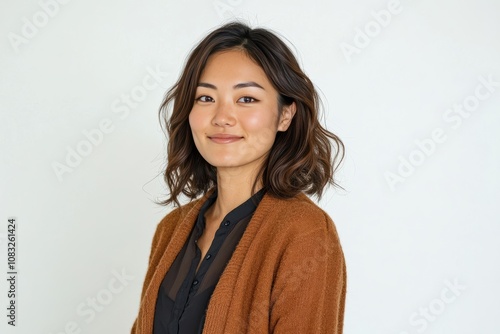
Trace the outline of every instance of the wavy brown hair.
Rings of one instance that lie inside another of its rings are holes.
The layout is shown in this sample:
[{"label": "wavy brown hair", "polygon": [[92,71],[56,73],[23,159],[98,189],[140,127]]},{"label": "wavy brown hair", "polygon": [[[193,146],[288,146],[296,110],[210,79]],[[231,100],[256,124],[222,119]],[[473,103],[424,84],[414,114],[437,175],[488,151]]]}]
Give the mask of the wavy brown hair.
[{"label": "wavy brown hair", "polygon": [[[296,112],[288,129],[283,132],[278,132],[267,159],[259,171],[253,185],[252,190],[260,178],[267,193],[282,198],[290,198],[302,191],[310,195],[321,197],[324,187],[328,184],[342,188],[334,179],[334,174],[344,157],[344,145],[339,137],[320,126],[318,110],[321,102],[313,84],[301,69],[294,55],[284,42],[275,34],[267,29],[259,28],[253,29],[241,22],[231,22],[220,27],[210,33],[191,51],[179,79],[167,92],[160,108],[159,119],[168,139],[167,158],[167,165],[163,175],[170,190],[169,198],[158,203],[164,206],[173,203],[180,207],[178,199],[181,193],[192,200],[204,194],[217,183],[216,168],[205,161],[195,146],[188,119],[195,100],[195,94],[199,79],[209,57],[218,52],[237,49],[243,51],[261,66],[278,93],[278,106],[280,111],[285,105],[296,103]],[[335,152],[332,157],[332,142],[335,146]],[[167,116],[171,108],[171,117]]]}]

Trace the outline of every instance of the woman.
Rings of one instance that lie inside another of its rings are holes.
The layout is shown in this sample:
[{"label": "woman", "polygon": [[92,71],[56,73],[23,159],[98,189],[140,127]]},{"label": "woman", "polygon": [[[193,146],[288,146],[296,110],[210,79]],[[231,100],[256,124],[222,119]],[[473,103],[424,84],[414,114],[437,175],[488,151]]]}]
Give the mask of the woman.
[{"label": "woman", "polygon": [[[242,23],[229,23],[213,31],[200,42],[189,56],[179,80],[168,92],[160,110],[168,135],[168,163],[164,175],[171,194],[161,205],[174,203],[177,207],[160,222],[154,235],[138,316],[132,327],[132,333],[238,334],[243,333],[342,333],[346,287],[346,271],[343,253],[335,227],[330,217],[304,194],[320,196],[326,184],[338,185],[333,180],[337,158],[343,159],[343,144],[339,138],[322,127],[318,120],[319,99],[312,83],[300,68],[290,49],[273,33],[264,29],[252,29]],[[178,199],[182,193],[192,201],[182,207]],[[330,139],[336,144],[337,151],[333,157]],[[171,116],[167,117],[167,110],[173,104]]]}]

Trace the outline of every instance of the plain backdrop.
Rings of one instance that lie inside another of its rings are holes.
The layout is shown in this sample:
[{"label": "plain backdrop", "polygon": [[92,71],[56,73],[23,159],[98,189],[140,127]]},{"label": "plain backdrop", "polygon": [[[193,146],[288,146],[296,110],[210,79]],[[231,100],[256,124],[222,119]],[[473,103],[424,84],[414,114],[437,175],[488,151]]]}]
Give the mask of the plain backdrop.
[{"label": "plain backdrop", "polygon": [[500,242],[499,192],[500,150],[500,2],[492,0],[464,1],[262,1],[237,0],[149,1],[62,1],[48,0],[19,2],[0,0],[0,267],[7,273],[7,218],[17,218],[17,327],[7,325],[7,280],[0,279],[1,333],[45,334],[68,333],[128,333],[137,313],[152,237],[157,223],[172,209],[153,204],[167,192],[161,176],[165,158],[165,140],[156,116],[164,93],[176,80],[191,48],[211,29],[234,18],[274,30],[290,42],[304,69],[318,88],[324,103],[323,124],[346,143],[346,157],[337,179],[346,190],[328,189],[318,204],[330,214],[338,230],[347,260],[348,286],[344,333],[349,334],[477,333],[486,334],[500,333]]}]

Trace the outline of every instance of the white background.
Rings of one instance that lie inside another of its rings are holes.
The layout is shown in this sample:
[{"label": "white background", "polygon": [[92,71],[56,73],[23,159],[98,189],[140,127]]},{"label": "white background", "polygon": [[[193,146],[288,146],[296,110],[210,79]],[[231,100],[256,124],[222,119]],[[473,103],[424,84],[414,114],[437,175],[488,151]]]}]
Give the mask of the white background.
[{"label": "white background", "polygon": [[[500,242],[500,218],[498,212],[500,193],[500,83],[500,2],[492,0],[464,1],[401,1],[385,26],[378,24],[374,15],[391,6],[389,1],[254,1],[244,0],[198,1],[78,1],[48,6],[49,17],[37,1],[20,2],[1,0],[0,21],[0,266],[6,274],[6,218],[17,217],[18,273],[17,328],[7,326],[7,280],[0,279],[1,333],[128,333],[137,313],[154,228],[169,210],[152,202],[166,192],[160,173],[164,163],[164,138],[157,120],[157,109],[167,88],[175,82],[190,48],[211,29],[235,16],[253,25],[273,29],[291,41],[306,72],[321,91],[327,128],[340,136],[346,145],[346,157],[338,180],[347,191],[329,189],[319,203],[333,218],[342,241],[348,268],[348,289],[344,332],[348,334],[473,333],[500,333]],[[53,164],[65,164],[69,150],[89,149],[84,131],[93,131],[107,118],[111,128],[71,170],[57,177]],[[416,166],[391,187],[386,175],[403,170],[402,161],[412,159]],[[159,84],[149,91],[140,87],[154,69],[163,73]],[[466,102],[472,110],[466,117],[449,114],[449,109]],[[129,107],[120,99],[133,93],[141,99]],[[433,131],[441,131],[441,142],[429,144]],[[497,82],[487,90],[478,78]],[[126,276],[122,283],[115,282],[115,276],[122,271]],[[341,50],[349,45],[358,51],[350,55]],[[481,101],[474,97],[476,88],[485,97]],[[416,142],[427,143],[425,154]],[[97,299],[96,312],[88,302]],[[361,43],[367,28],[370,36]]]}]

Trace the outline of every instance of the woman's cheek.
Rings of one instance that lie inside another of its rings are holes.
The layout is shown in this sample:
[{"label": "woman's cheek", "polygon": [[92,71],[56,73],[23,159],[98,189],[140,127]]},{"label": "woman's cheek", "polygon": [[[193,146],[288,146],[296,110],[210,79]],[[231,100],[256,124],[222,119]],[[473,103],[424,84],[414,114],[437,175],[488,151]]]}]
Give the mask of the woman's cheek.
[{"label": "woman's cheek", "polygon": [[262,111],[254,111],[243,116],[243,118],[240,117],[240,124],[248,130],[257,130],[266,128],[270,126],[270,119],[271,118],[267,117],[266,112]]},{"label": "woman's cheek", "polygon": [[202,127],[203,119],[200,114],[197,110],[192,110],[189,116],[189,123],[192,130],[192,131],[196,131]]}]

